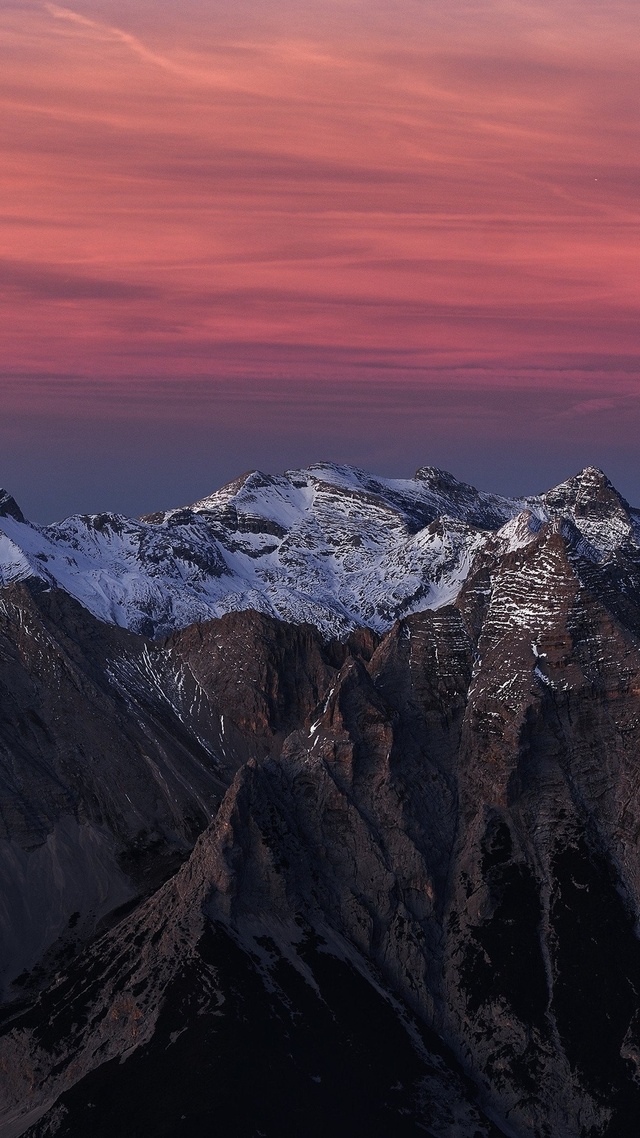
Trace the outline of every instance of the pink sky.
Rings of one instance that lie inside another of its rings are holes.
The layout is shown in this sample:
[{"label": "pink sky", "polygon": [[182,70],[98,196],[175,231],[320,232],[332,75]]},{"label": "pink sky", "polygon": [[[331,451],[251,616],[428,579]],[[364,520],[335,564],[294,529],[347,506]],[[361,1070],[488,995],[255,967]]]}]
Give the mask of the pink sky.
[{"label": "pink sky", "polygon": [[[485,406],[487,439],[510,429],[500,392],[518,419],[531,391],[572,419],[573,433],[595,415],[608,446],[637,438],[639,293],[638,248],[638,44],[636,3],[564,2],[393,0],[243,3],[88,0],[74,6],[7,2],[0,13],[0,178],[2,399],[16,431],[45,415],[56,421],[180,420],[180,440],[202,420],[202,383],[218,409],[210,422],[239,438],[256,390],[267,420],[291,400],[297,409],[270,463],[284,466],[321,402],[329,419],[345,398],[364,408],[373,457],[403,472],[403,439],[382,454],[376,443],[394,401],[440,407],[457,392],[461,411],[450,431],[453,458]],[[354,421],[340,414],[325,448],[346,458]],[[539,438],[563,438],[563,428],[537,413]],[[367,454],[365,437],[354,442],[359,462]]]}]

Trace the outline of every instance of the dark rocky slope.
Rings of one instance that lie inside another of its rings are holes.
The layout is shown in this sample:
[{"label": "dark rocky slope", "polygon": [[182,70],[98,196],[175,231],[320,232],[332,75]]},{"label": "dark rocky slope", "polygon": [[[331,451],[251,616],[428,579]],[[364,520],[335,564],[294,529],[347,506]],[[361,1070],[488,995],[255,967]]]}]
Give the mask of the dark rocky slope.
[{"label": "dark rocky slope", "polygon": [[[623,533],[630,516],[614,489],[595,474],[558,490],[547,522],[526,512],[478,549],[454,604],[399,620],[382,638],[361,630],[344,643],[326,643],[311,626],[292,626],[252,612],[236,613],[152,642],[98,622],[63,593],[23,584],[4,590],[0,648],[2,797],[6,863],[5,928],[9,936],[22,920],[31,956],[42,970],[9,991],[0,1040],[0,1132],[3,1138],[116,1134],[131,1138],[209,1135],[220,1130],[241,1135],[431,1135],[435,1138],[628,1138],[640,1122],[640,638],[638,549]],[[85,893],[81,919],[68,910],[75,902],[79,864]],[[32,897],[38,937],[20,908]],[[33,866],[31,878],[15,876],[18,858]],[[604,554],[608,524],[619,536]],[[600,553],[588,543],[597,527]]]},{"label": "dark rocky slope", "polygon": [[[130,639],[115,684],[129,708],[146,707],[145,728],[197,739],[211,757],[206,777],[232,780],[212,820],[179,870],[155,893],[83,950],[31,1006],[8,1006],[0,1049],[2,1137],[120,1133],[128,1138],[209,1134],[427,1134],[460,1138],[500,1134],[523,1138],[628,1138],[640,1121],[640,862],[639,858],[640,648],[634,557],[620,548],[600,572],[572,523],[557,519],[532,527],[524,518],[525,542],[483,547],[454,606],[408,616],[377,642],[364,634],[347,645],[324,645],[317,634],[246,613],[186,631],[157,646]],[[138,674],[154,677],[139,688]]]},{"label": "dark rocky slope", "polygon": [[151,892],[181,863],[215,812],[236,770],[249,757],[276,753],[285,734],[311,712],[350,651],[370,653],[373,644],[364,631],[345,644],[325,645],[313,627],[285,625],[256,613],[239,613],[174,634],[167,642],[152,642],[98,621],[63,591],[44,589],[38,581],[12,585],[1,591],[0,610],[0,983],[5,984],[42,963],[43,954],[68,953],[117,908]]}]

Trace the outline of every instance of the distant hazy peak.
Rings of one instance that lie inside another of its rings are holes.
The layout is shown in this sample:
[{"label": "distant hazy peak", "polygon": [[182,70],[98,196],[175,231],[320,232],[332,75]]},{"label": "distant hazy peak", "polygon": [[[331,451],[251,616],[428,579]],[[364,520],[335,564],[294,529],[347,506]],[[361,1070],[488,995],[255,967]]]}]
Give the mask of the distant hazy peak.
[{"label": "distant hazy peak", "polygon": [[0,517],[12,517],[18,521],[24,523],[26,519],[15,500],[6,490],[0,488]]},{"label": "distant hazy peak", "polygon": [[415,472],[414,480],[426,483],[432,489],[442,494],[449,492],[463,492],[476,495],[480,493],[475,486],[458,479],[448,471],[434,467],[421,467]]}]

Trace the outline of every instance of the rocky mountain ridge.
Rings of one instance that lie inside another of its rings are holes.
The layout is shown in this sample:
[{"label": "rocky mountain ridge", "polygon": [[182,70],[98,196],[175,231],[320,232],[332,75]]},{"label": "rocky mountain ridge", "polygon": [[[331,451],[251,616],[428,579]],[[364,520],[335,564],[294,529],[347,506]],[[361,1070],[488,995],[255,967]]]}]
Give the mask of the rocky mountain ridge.
[{"label": "rocky mountain ridge", "polygon": [[[590,469],[539,499],[527,499],[504,520],[495,501],[484,503],[486,529],[467,519],[478,500],[460,490],[458,525],[478,542],[450,603],[409,613],[382,630],[359,628],[341,639],[255,611],[238,611],[152,639],[99,620],[66,592],[33,575],[0,591],[0,771],[2,775],[0,933],[13,946],[0,1039],[0,1133],[3,1138],[124,1134],[125,1138],[199,1138],[219,1127],[245,1138],[286,1134],[453,1138],[629,1138],[640,1119],[640,590],[636,515],[600,472]],[[28,882],[52,882],[23,911]]]},{"label": "rocky mountain ridge", "polygon": [[640,515],[628,506],[602,472],[592,467],[543,495],[517,499],[482,493],[437,468],[420,469],[412,480],[378,478],[352,467],[321,464],[275,476],[253,471],[193,505],[133,520],[114,514],[76,516],[43,528],[27,523],[15,501],[5,491],[0,502],[0,583],[36,578],[50,586],[64,589],[98,618],[153,638],[230,611],[252,609],[289,621],[314,624],[328,637],[340,637],[362,625],[384,632],[404,615],[454,602],[476,556],[492,534],[504,553],[529,540],[538,525],[563,518],[574,527],[575,542],[582,556],[596,564],[614,559],[618,550],[638,550]]}]

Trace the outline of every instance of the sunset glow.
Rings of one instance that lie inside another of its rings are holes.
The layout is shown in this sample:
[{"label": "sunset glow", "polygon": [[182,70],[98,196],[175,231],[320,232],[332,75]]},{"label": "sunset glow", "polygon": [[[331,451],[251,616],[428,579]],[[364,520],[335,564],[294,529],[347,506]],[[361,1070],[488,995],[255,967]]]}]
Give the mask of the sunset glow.
[{"label": "sunset glow", "polygon": [[[233,393],[257,392],[266,408],[291,401],[303,418],[355,398],[368,422],[388,423],[389,403],[410,406],[410,392],[438,407],[455,397],[492,423],[503,402],[539,391],[548,408],[600,419],[609,444],[637,436],[639,308],[638,195],[637,8],[630,3],[484,1],[298,4],[272,0],[262,5],[89,0],[78,5],[6,3],[0,12],[2,381],[5,416],[113,419],[116,403],[135,421],[142,406],[151,420],[201,424],[204,404],[216,403],[215,422],[241,435],[243,412]],[[372,442],[372,457],[401,473],[403,443],[385,451]],[[349,456],[337,424],[334,448]]]}]

